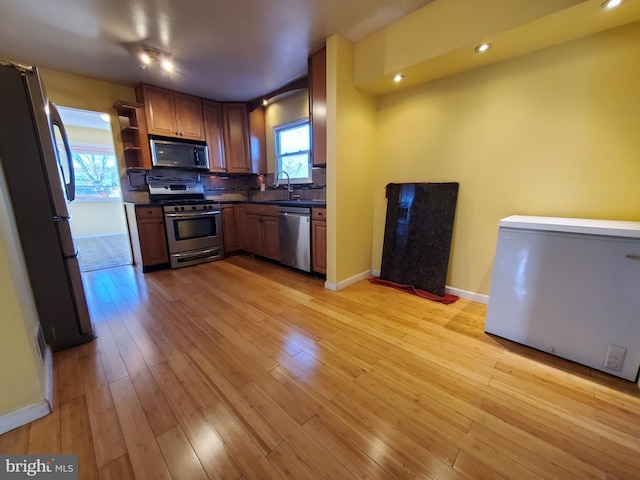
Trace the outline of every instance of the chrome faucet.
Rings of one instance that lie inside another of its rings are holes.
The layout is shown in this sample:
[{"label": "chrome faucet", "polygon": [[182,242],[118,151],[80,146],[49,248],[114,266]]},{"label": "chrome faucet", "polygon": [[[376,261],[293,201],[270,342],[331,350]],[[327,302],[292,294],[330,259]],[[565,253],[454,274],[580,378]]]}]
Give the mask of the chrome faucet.
[{"label": "chrome faucet", "polygon": [[287,198],[290,202],[291,198],[291,195],[293,191],[291,187],[289,174],[286,171],[276,172],[276,181],[275,185],[279,187],[279,178],[281,174],[285,174],[287,178]]}]

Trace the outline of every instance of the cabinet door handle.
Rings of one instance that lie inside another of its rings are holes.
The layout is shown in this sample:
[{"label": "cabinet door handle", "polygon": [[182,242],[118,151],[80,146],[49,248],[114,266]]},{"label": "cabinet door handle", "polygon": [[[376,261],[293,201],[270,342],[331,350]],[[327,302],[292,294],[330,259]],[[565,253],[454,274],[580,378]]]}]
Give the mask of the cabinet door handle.
[{"label": "cabinet door handle", "polygon": [[626,258],[633,260],[640,260],[640,254],[630,254],[626,255]]}]

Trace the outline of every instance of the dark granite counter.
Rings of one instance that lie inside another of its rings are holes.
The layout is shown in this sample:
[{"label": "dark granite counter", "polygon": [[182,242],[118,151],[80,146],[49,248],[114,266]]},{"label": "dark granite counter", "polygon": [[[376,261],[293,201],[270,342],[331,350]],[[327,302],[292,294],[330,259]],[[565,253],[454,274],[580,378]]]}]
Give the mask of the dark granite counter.
[{"label": "dark granite counter", "polygon": [[220,204],[229,203],[235,203],[258,204],[285,206],[312,207],[326,208],[326,200],[290,200],[292,201],[284,200],[254,200],[243,202],[239,201],[235,202],[227,202],[221,201]]},{"label": "dark granite counter", "polygon": [[[283,206],[315,207],[320,208],[326,208],[326,201],[322,200],[262,200],[255,201],[235,200],[220,200],[219,204],[259,204]],[[135,202],[122,202],[126,205],[132,205],[138,208],[161,206],[159,203],[146,202],[137,203]]]}]

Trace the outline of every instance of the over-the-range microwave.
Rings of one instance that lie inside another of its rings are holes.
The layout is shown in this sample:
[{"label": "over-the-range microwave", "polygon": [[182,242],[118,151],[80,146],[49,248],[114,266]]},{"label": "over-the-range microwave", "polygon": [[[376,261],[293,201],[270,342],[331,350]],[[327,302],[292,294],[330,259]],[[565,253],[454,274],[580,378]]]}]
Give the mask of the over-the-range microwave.
[{"label": "over-the-range microwave", "polygon": [[170,140],[162,138],[150,137],[150,144],[152,159],[152,163],[154,167],[172,167],[186,169],[192,169],[209,170],[208,148],[204,142],[190,141]]}]

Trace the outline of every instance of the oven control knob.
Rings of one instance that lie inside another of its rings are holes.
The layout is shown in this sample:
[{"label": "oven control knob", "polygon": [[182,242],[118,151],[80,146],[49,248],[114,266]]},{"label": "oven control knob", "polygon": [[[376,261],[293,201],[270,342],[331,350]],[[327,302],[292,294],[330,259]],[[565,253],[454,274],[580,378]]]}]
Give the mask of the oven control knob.
[{"label": "oven control knob", "polygon": [[180,210],[183,211],[184,211],[184,207],[180,207]]},{"label": "oven control knob", "polygon": [[192,206],[192,210],[196,210],[196,206]]}]

